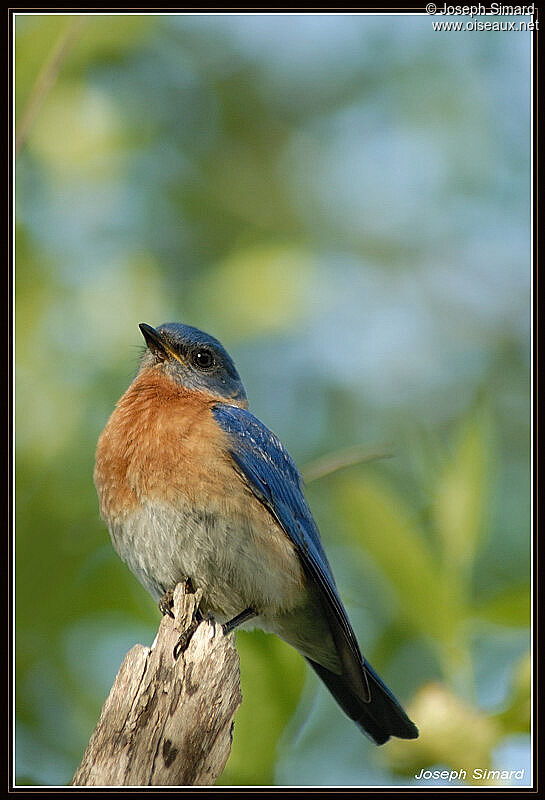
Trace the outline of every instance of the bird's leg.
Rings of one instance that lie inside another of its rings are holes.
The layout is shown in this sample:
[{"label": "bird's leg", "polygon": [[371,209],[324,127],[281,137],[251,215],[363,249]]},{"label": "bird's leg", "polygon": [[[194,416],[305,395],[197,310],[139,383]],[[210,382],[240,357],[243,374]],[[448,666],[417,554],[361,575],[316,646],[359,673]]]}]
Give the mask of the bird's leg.
[{"label": "bird's leg", "polygon": [[240,625],[246,621],[254,617],[258,616],[258,612],[250,607],[246,609],[237,615],[233,618],[222,625],[222,628],[224,635],[227,635]]}]

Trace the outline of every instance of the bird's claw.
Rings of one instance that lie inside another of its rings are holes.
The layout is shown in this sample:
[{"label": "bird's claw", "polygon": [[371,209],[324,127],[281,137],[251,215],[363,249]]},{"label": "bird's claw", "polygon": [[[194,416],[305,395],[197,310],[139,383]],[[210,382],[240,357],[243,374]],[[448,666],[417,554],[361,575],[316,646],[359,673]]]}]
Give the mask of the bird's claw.
[{"label": "bird's claw", "polygon": [[158,603],[158,607],[160,611],[163,616],[167,615],[174,619],[173,606],[174,595],[174,591],[171,589],[164,593]]},{"label": "bird's claw", "polygon": [[[168,589],[162,596],[158,602],[158,608],[163,616],[169,615],[172,619],[176,618],[173,612],[174,600],[174,589]],[[185,594],[194,594],[195,590],[192,583],[191,578],[187,577],[183,581],[185,589]]]},{"label": "bird's claw", "polygon": [[198,619],[194,618],[187,629],[181,634],[173,650],[173,654],[174,660],[177,660],[181,653],[186,650],[192,637],[201,622]]}]

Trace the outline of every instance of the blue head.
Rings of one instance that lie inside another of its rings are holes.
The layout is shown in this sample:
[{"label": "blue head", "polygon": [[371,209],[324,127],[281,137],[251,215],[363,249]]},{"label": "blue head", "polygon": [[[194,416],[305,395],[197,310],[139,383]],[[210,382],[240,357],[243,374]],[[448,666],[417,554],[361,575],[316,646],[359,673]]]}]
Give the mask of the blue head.
[{"label": "blue head", "polygon": [[147,349],[142,361],[141,369],[158,369],[177,383],[188,388],[213,394],[225,401],[247,406],[245,389],[231,358],[218,340],[197,328],[179,323],[164,323],[156,329],[142,322],[139,327],[146,341]]}]

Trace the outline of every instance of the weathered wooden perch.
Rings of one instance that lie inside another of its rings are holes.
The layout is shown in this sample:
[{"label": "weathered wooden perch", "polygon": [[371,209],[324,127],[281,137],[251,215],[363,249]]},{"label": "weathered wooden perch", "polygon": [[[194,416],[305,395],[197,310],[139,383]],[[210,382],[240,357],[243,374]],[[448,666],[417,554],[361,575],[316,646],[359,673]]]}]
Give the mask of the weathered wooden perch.
[{"label": "weathered wooden perch", "polygon": [[137,645],[130,650],[124,659],[72,783],[77,786],[159,786],[212,785],[223,770],[230,752],[234,714],[241,702],[238,655],[231,636],[224,636],[220,625],[210,621],[201,622],[176,660],[172,654],[181,636],[193,627],[200,594],[186,594],[184,585],[179,583],[174,593],[173,618],[164,615],[153,648]]}]

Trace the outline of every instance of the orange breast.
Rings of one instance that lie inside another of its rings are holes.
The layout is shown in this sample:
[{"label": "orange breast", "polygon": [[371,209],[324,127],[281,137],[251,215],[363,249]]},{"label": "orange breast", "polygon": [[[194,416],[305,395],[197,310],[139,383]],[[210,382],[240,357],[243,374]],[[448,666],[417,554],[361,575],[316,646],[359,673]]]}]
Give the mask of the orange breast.
[{"label": "orange breast", "polygon": [[[173,583],[163,576],[191,575],[205,591],[210,607],[227,610],[232,602],[234,613],[247,606],[292,605],[299,600],[303,584],[303,574],[294,546],[238,473],[230,456],[228,436],[217,424],[210,410],[218,398],[181,388],[155,371],[139,375],[120,400],[98,442],[94,477],[102,516],[108,524],[116,549],[147,587]],[[203,513],[202,531],[195,526],[194,512]]]},{"label": "orange breast", "polygon": [[220,492],[218,482],[226,475],[229,468],[224,455],[226,450],[225,436],[214,420],[210,410],[218,398],[181,388],[159,374],[148,372],[136,378],[117,405],[98,441],[94,475],[102,516],[107,520],[127,513],[134,509],[142,499],[155,499],[174,503],[180,494],[189,501],[204,491]]}]

